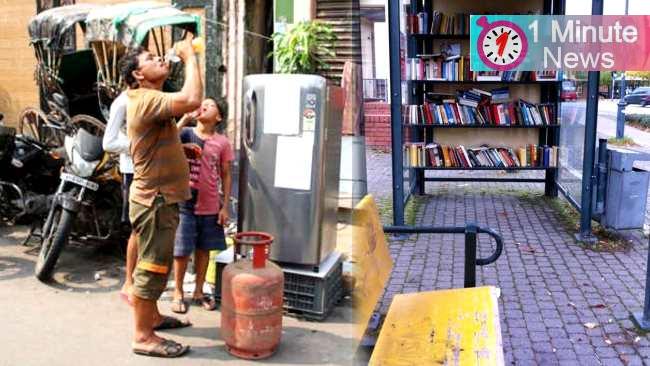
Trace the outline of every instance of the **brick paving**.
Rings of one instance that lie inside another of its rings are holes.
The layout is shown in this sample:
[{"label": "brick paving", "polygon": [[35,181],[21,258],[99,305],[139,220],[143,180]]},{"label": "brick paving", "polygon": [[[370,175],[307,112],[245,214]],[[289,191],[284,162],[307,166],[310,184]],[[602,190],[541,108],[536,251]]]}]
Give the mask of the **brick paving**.
[{"label": "brick paving", "polygon": [[[416,216],[416,223],[445,226],[462,225],[469,221],[495,229],[503,235],[505,248],[502,256],[496,263],[477,269],[477,283],[501,288],[500,313],[505,360],[507,365],[645,365],[650,365],[650,337],[637,334],[629,317],[630,311],[640,311],[643,303],[647,249],[647,241],[637,232],[625,235],[633,242],[630,251],[625,253],[599,253],[581,248],[573,239],[573,232],[567,229],[548,202],[542,199],[544,184],[500,183],[427,183],[426,192]],[[395,265],[378,310],[385,315],[394,294],[463,287],[463,236],[449,235],[423,235],[391,240],[390,249]],[[367,151],[368,191],[379,198],[391,198],[390,155]],[[488,256],[492,244],[487,236],[479,235],[480,256]],[[592,329],[585,327],[589,322],[597,325]],[[486,174],[482,172],[463,172],[467,174]]]}]

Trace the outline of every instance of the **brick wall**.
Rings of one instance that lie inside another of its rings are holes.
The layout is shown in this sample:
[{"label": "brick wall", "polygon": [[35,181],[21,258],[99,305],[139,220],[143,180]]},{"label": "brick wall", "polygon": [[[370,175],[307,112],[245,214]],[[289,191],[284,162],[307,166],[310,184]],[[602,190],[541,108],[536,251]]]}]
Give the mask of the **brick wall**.
[{"label": "brick wall", "polygon": [[38,94],[36,84],[34,80],[35,60],[33,50],[29,45],[29,39],[27,29],[28,21],[36,13],[36,2],[21,0],[0,0],[0,59],[0,111],[5,117],[4,121],[7,125],[14,126],[19,113],[25,106],[38,106]]},{"label": "brick wall", "polygon": [[366,141],[366,146],[384,151],[390,151],[391,140],[390,121],[390,106],[388,103],[380,102],[370,102],[364,104],[364,117]]}]

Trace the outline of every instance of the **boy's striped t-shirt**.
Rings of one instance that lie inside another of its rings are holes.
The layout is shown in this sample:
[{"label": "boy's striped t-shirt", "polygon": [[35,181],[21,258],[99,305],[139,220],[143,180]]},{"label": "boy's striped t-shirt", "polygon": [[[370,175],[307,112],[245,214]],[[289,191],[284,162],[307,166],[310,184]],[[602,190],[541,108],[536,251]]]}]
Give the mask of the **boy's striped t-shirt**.
[{"label": "boy's striped t-shirt", "polygon": [[221,184],[221,169],[223,162],[228,163],[234,159],[234,154],[230,143],[226,137],[220,134],[215,133],[206,140],[201,139],[195,132],[193,127],[186,127],[181,130],[180,137],[182,143],[194,143],[201,147],[202,151],[200,158],[196,159],[188,159],[190,174],[190,186],[193,198],[181,204],[181,210],[188,212],[192,212],[198,215],[213,215],[218,213],[221,205],[221,199],[219,195],[219,188]]}]

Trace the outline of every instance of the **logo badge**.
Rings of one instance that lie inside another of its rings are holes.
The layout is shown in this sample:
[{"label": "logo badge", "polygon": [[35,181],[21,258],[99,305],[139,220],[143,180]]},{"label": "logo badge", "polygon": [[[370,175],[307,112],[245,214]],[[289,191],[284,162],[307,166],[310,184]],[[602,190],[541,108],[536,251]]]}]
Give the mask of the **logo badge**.
[{"label": "logo badge", "polygon": [[525,32],[516,24],[512,22],[503,20],[489,23],[486,17],[482,16],[477,21],[477,25],[483,29],[479,35],[476,46],[480,58],[483,63],[494,70],[501,71],[507,71],[515,68],[524,60],[528,50],[528,41]]}]

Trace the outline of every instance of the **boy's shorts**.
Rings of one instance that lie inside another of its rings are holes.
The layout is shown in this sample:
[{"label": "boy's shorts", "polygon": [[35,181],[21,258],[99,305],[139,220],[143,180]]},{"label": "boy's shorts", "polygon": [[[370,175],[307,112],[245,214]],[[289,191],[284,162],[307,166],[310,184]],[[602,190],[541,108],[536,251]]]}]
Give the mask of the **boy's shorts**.
[{"label": "boy's shorts", "polygon": [[168,276],[172,267],[173,257],[174,236],[178,225],[178,214],[179,210],[177,204],[166,204],[162,196],[157,196],[151,208],[132,201],[130,205],[130,218],[138,238],[138,260],[133,276],[134,280],[133,293],[139,298],[156,301],[166,288]]},{"label": "boy's shorts", "polygon": [[181,211],[179,218],[179,224],[175,239],[174,252],[174,257],[183,257],[188,256],[196,249],[207,250],[222,250],[226,249],[226,245],[224,231],[223,227],[217,223],[218,215],[197,215]]}]

